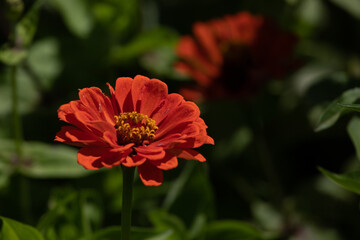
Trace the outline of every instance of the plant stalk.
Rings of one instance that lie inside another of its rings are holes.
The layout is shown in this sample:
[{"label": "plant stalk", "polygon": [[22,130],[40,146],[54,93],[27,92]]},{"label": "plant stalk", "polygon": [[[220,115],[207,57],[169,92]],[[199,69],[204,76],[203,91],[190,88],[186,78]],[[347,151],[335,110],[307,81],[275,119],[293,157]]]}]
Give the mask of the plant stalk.
[{"label": "plant stalk", "polygon": [[22,152],[22,144],[23,140],[22,131],[22,127],[19,112],[19,104],[18,100],[17,81],[16,76],[17,70],[17,66],[11,66],[10,70],[10,74],[12,93],[12,107],[13,117],[14,131],[15,149],[17,156],[18,160],[22,159],[21,158]]},{"label": "plant stalk", "polygon": [[123,174],[123,188],[122,203],[122,207],[121,228],[121,240],[130,240],[131,221],[132,207],[133,184],[135,167],[128,167],[122,166]]}]

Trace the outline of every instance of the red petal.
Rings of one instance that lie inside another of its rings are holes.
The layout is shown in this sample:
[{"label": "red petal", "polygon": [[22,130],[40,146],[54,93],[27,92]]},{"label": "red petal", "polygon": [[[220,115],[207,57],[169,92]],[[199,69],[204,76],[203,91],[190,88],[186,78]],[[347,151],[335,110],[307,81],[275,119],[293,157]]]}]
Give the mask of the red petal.
[{"label": "red petal", "polygon": [[194,150],[190,149],[181,149],[183,150],[177,149],[175,149],[171,151],[179,157],[177,158],[182,158],[188,160],[196,160],[201,162],[205,162],[206,160],[202,155]]},{"label": "red petal", "polygon": [[158,169],[157,167],[150,163],[150,161],[147,161],[142,164],[143,165],[138,166],[138,171],[140,178],[144,184],[144,185],[149,186],[158,186],[162,184],[163,180],[163,175],[162,170]]},{"label": "red petal", "polygon": [[198,76],[204,75],[204,77],[199,78],[200,79],[195,78],[199,83],[200,85],[207,86],[211,83],[211,79],[205,77],[206,76],[210,77],[214,77],[218,75],[219,71],[219,66],[209,61],[208,57],[203,55],[200,48],[196,42],[192,37],[187,36],[180,38],[177,48],[178,55],[186,64],[190,66],[191,71],[195,73],[196,71]]},{"label": "red petal", "polygon": [[132,97],[133,107],[135,111],[140,112],[140,106],[143,92],[143,88],[145,84],[145,82],[149,81],[150,79],[144,76],[138,75],[136,75],[132,83],[131,91]]},{"label": "red petal", "polygon": [[132,150],[129,145],[117,148],[112,148],[90,147],[85,147],[80,149],[78,153],[77,158],[78,163],[82,165],[86,169],[93,170],[98,169],[104,166],[110,168],[117,165],[121,164],[121,163]]},{"label": "red petal", "polygon": [[196,37],[200,44],[199,45],[203,47],[205,52],[209,55],[209,58],[214,64],[219,65],[222,63],[222,56],[217,43],[215,37],[211,28],[211,25],[202,23],[195,23],[193,29],[194,34]]},{"label": "red petal", "polygon": [[92,88],[85,88],[80,90],[79,93],[79,97],[81,101],[82,104],[87,108],[87,112],[92,113],[93,117],[97,118],[96,119],[105,121],[110,123],[113,125],[115,124],[114,113],[112,105],[110,100],[108,96],[105,95],[99,88],[95,87],[90,87]]},{"label": "red petal", "polygon": [[146,161],[146,158],[136,155],[132,156],[127,156],[125,160],[121,163],[125,166],[128,167],[133,167],[138,166],[142,164]]},{"label": "red petal", "polygon": [[160,161],[151,161],[151,163],[155,165],[158,168],[164,170],[169,170],[177,167],[178,166],[178,162],[177,157],[172,154],[168,152],[166,152],[166,156]]},{"label": "red petal", "polygon": [[148,81],[146,81],[142,89],[141,99],[140,112],[141,113],[150,116],[162,100],[163,100],[167,97],[168,93],[168,89],[166,84],[161,81],[157,79],[151,79]]},{"label": "red petal", "polygon": [[199,108],[193,103],[191,102],[185,102],[178,107],[174,109],[168,114],[167,118],[162,121],[158,126],[159,128],[155,134],[157,140],[165,135],[170,131],[177,128],[181,125],[188,122],[192,122],[199,118],[200,112]]},{"label": "red petal", "polygon": [[164,158],[165,156],[165,152],[163,148],[161,147],[143,146],[139,146],[141,147],[135,147],[134,149],[136,150],[137,154],[138,155],[147,159],[154,160],[159,160]]},{"label": "red petal", "polygon": [[114,112],[115,115],[119,115],[120,111],[120,108],[118,102],[117,102],[114,88],[108,83],[107,84],[107,85],[109,89],[111,97],[111,101]]},{"label": "red petal", "polygon": [[103,142],[101,141],[92,134],[87,132],[82,131],[79,129],[72,126],[63,126],[56,136],[55,141],[63,142],[71,145],[83,147],[86,146],[108,146]]},{"label": "red petal", "polygon": [[117,101],[121,112],[131,112],[134,110],[131,95],[131,91],[133,80],[132,78],[126,77],[121,77],[116,80],[115,92]]},{"label": "red petal", "polygon": [[150,116],[155,121],[157,125],[161,124],[161,121],[165,118],[166,118],[169,113],[174,109],[178,107],[181,103],[185,102],[182,96],[178,94],[174,93],[170,94],[159,104],[159,105],[153,112]]}]

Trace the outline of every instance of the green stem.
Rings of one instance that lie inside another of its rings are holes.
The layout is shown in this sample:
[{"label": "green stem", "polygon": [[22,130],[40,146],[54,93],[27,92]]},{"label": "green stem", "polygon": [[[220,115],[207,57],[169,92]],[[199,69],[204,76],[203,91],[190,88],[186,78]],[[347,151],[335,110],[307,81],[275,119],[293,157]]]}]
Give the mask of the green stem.
[{"label": "green stem", "polygon": [[10,71],[10,75],[12,91],[12,107],[13,117],[14,131],[15,149],[17,156],[19,159],[17,160],[20,160],[22,153],[22,143],[23,139],[22,134],[22,127],[20,118],[19,113],[18,102],[17,81],[16,76],[17,70],[17,66],[11,66]]},{"label": "green stem", "polygon": [[123,174],[123,187],[122,204],[122,208],[121,229],[121,233],[122,237],[121,240],[130,240],[131,221],[132,205],[132,195],[133,185],[134,173],[135,167],[128,167],[122,166]]}]

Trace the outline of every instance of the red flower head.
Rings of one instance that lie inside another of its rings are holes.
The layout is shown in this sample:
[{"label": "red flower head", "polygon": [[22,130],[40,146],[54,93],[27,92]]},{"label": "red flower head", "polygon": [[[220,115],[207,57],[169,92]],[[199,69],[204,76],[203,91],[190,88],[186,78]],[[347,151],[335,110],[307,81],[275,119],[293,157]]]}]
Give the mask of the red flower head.
[{"label": "red flower head", "polygon": [[79,93],[80,100],[72,101],[61,106],[58,110],[59,119],[71,124],[73,126],[63,126],[54,140],[81,147],[77,156],[78,163],[88,169],[98,169],[102,167],[110,168],[121,164],[128,167],[137,167],[141,179],[146,186],[159,186],[163,180],[162,170],[167,170],[177,167],[178,157],[190,160],[197,160],[201,162],[206,160],[202,155],[192,149],[199,147],[204,144],[214,144],[213,139],[207,135],[205,122],[200,118],[200,111],[194,103],[186,101],[178,94],[168,94],[167,85],[159,80],[137,75],[134,79],[125,77],[117,78],[115,90],[108,84],[111,93],[111,97],[106,96],[99,88],[94,87],[81,89]]},{"label": "red flower head", "polygon": [[198,100],[202,98],[216,98],[226,96],[243,96],[252,92],[263,82],[272,78],[282,77],[286,71],[293,63],[291,56],[296,42],[295,36],[280,31],[270,19],[260,16],[254,16],[247,12],[240,12],[238,14],[207,22],[199,22],[194,24],[193,29],[194,36],[185,36],[180,39],[177,47],[177,51],[180,61],[175,64],[175,68],[182,73],[191,77],[197,81],[198,85],[196,88],[181,90],[185,97],[194,100]]}]

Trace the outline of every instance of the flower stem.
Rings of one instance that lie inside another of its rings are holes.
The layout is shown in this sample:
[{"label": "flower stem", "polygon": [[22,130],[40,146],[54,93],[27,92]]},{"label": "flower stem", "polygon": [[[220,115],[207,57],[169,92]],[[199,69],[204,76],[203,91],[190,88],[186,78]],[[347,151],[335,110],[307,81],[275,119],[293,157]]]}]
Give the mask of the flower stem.
[{"label": "flower stem", "polygon": [[121,236],[122,236],[121,240],[130,240],[131,219],[132,207],[132,195],[133,185],[134,173],[135,167],[128,167],[122,166],[123,174],[123,188],[122,203],[122,207],[121,228]]},{"label": "flower stem", "polygon": [[19,114],[18,103],[17,81],[16,76],[17,70],[17,66],[12,66],[10,69],[10,75],[12,91],[12,107],[13,117],[14,131],[15,149],[17,156],[18,160],[20,160],[22,153],[22,139],[23,141],[22,132],[22,128]]}]

